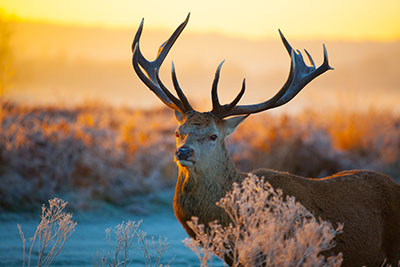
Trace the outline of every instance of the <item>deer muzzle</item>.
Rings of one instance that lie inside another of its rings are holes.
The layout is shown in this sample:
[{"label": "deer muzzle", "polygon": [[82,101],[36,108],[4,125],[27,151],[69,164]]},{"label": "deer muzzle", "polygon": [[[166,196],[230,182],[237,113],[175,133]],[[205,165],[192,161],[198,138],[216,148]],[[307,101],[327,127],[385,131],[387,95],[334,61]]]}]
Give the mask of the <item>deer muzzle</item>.
[{"label": "deer muzzle", "polygon": [[187,161],[191,157],[193,153],[193,149],[187,146],[182,146],[176,150],[176,156],[177,160],[183,160]]}]

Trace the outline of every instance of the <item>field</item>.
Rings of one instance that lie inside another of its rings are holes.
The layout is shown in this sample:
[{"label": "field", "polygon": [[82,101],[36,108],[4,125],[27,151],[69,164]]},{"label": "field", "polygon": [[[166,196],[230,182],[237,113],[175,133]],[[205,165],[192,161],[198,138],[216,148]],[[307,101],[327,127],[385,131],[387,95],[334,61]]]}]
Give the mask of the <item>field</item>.
[{"label": "field", "polygon": [[[132,210],[140,209],[147,201],[147,196],[165,190],[173,189],[177,172],[173,158],[175,143],[174,131],[176,123],[171,111],[163,109],[146,111],[112,107],[100,104],[90,104],[74,107],[33,107],[4,102],[1,105],[0,120],[1,129],[0,134],[0,210],[5,211],[31,210],[54,196],[62,196],[69,201],[72,209],[91,209],[96,207],[92,200],[106,202]],[[364,113],[336,111],[323,113],[308,111],[295,115],[252,115],[227,141],[233,159],[240,170],[245,171],[263,167],[289,172],[309,177],[323,177],[342,170],[358,168],[378,170],[391,176],[396,179],[400,179],[400,116],[392,113],[370,110]]]},{"label": "field", "polygon": [[[59,197],[69,202],[68,210],[73,211],[78,222],[77,230],[54,263],[61,265],[87,266],[92,264],[95,255],[109,246],[105,240],[104,228],[114,226],[125,219],[144,220],[144,228],[150,235],[168,237],[169,246],[164,257],[173,266],[188,266],[198,261],[181,242],[186,235],[172,213],[172,198],[177,172],[173,157],[175,148],[174,131],[176,123],[171,111],[166,109],[137,110],[90,103],[76,107],[30,106],[2,101],[0,112],[0,200],[2,239],[8,241],[0,243],[1,263],[21,265],[21,243],[16,224],[21,223],[27,237],[33,234],[41,204],[54,197]],[[342,170],[358,168],[379,170],[400,181],[400,116],[390,112],[380,112],[372,109],[364,113],[337,111],[322,113],[310,110],[294,115],[252,115],[226,142],[238,169],[245,171],[265,167],[311,177],[322,177]],[[91,247],[83,253],[82,247]],[[145,264],[140,260],[135,264]]]}]

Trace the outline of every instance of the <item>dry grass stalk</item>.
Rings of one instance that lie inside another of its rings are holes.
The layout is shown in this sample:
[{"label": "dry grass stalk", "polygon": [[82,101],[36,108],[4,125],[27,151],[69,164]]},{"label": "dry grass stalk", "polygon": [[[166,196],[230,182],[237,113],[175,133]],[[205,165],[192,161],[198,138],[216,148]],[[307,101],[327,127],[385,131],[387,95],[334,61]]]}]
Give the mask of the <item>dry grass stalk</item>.
[{"label": "dry grass stalk", "polygon": [[[33,237],[29,239],[31,245],[29,251],[27,265],[30,266],[32,253],[36,246],[38,258],[37,261],[37,266],[50,266],[74,231],[77,223],[72,220],[72,214],[64,212],[65,207],[69,203],[57,198],[49,200],[49,207],[42,205],[42,210],[41,221],[37,227]],[[25,244],[26,240],[20,225],[18,227],[23,244],[23,267],[25,264]]]},{"label": "dry grass stalk", "polygon": [[143,259],[146,266],[169,266],[169,262],[165,265],[161,264],[162,257],[168,246],[167,240],[160,237],[156,240],[153,236],[149,239],[146,233],[139,229],[142,221],[136,222],[129,220],[127,222],[123,222],[113,228],[106,228],[106,238],[112,246],[111,250],[101,256],[97,256],[97,262],[93,263],[96,265],[117,267],[120,266],[133,266],[132,262],[135,257],[138,250],[141,250],[143,254]]}]

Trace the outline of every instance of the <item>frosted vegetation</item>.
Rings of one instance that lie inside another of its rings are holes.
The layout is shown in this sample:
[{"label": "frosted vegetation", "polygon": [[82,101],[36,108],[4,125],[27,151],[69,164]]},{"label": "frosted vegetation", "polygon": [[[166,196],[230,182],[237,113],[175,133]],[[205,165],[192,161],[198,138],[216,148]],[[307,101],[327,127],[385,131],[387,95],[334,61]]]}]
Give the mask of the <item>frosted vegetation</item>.
[{"label": "frosted vegetation", "polygon": [[72,220],[72,214],[64,211],[67,204],[68,203],[60,199],[55,198],[50,200],[49,201],[49,207],[43,205],[42,208],[41,220],[37,227],[33,237],[28,239],[29,247],[29,252],[26,256],[26,245],[27,241],[20,225],[17,226],[22,240],[23,248],[22,258],[23,260],[22,266],[25,266],[25,261],[29,267],[34,260],[30,261],[32,256],[36,256],[37,263],[31,265],[42,266],[50,266],[63,247],[66,242],[71,236],[77,223]]},{"label": "frosted vegetation", "polygon": [[[146,111],[117,108],[99,104],[87,104],[76,107],[29,107],[6,102],[0,102],[0,210],[7,211],[32,210],[55,196],[60,196],[69,201],[72,209],[88,209],[97,208],[95,203],[104,202],[128,209],[137,208],[147,201],[146,197],[166,189],[174,189],[177,172],[173,159],[175,147],[174,131],[176,123],[172,113],[166,109]],[[270,168],[310,177],[321,177],[346,169],[361,168],[374,169],[390,175],[396,179],[400,179],[400,116],[389,112],[380,112],[372,110],[365,113],[355,113],[331,110],[325,114],[309,111],[296,115],[279,115],[273,116],[266,114],[251,116],[228,140],[228,147],[236,164],[241,171],[248,171],[262,167]]]},{"label": "frosted vegetation", "polygon": [[[42,207],[42,219],[32,239],[26,239],[20,227],[24,253],[22,258],[25,265],[45,266],[53,261],[74,230],[75,224],[71,214],[63,212],[67,202],[53,198],[58,195],[69,201],[71,210],[95,210],[98,203],[106,203],[132,211],[142,206],[153,194],[174,188],[177,172],[173,158],[175,147],[174,130],[177,124],[170,111],[165,109],[145,111],[117,108],[99,104],[87,104],[76,107],[33,107],[18,105],[8,102],[0,102],[0,211],[5,212],[33,211],[49,200],[49,208]],[[393,113],[370,110],[365,113],[330,112],[325,114],[309,111],[296,115],[257,115],[250,118],[228,139],[228,147],[238,168],[247,171],[261,167],[267,167],[311,177],[320,177],[351,168],[369,168],[384,172],[396,179],[400,178],[400,116]],[[214,254],[231,258],[235,264],[253,266],[263,262],[270,266],[292,266],[298,264],[306,266],[339,266],[342,260],[341,254],[325,258],[320,252],[332,247],[335,234],[341,231],[341,225],[332,226],[329,222],[320,221],[292,198],[283,198],[282,192],[273,190],[270,185],[250,176],[242,185],[234,185],[233,191],[218,203],[233,218],[233,225],[224,228],[215,222],[207,226],[212,232],[204,232],[204,226],[198,225],[195,218],[192,222],[192,228],[200,235],[198,240],[187,239],[186,243],[198,256],[203,267],[213,265],[210,256]],[[162,257],[168,246],[166,239],[149,237],[140,229],[140,222],[127,221],[107,230],[106,237],[110,245],[108,250],[98,252],[94,263],[99,266],[126,266],[139,256],[147,266],[173,265],[173,259],[166,259]]]},{"label": "frosted vegetation", "polygon": [[224,227],[216,221],[210,223],[207,227],[198,224],[198,218],[193,218],[188,224],[196,234],[196,239],[185,239],[186,246],[193,250],[199,258],[202,266],[212,265],[212,255],[216,254],[225,259],[229,258],[234,266],[340,266],[344,257],[340,254],[326,258],[320,253],[336,246],[332,238],[343,230],[343,225],[339,224],[336,230],[328,221],[317,220],[306,208],[296,201],[294,197],[284,197],[281,190],[274,190],[271,185],[258,177],[249,175],[240,185],[235,183],[231,192],[227,193],[216,205],[224,209],[232,220],[232,224]]},{"label": "frosted vegetation", "polygon": [[106,228],[106,238],[109,242],[111,248],[107,251],[99,252],[93,263],[94,266],[108,266],[112,267],[123,266],[134,266],[132,262],[133,258],[138,257],[139,252],[143,252],[141,256],[143,258],[145,266],[169,266],[169,264],[163,264],[162,257],[168,246],[167,240],[160,237],[156,239],[153,237],[148,237],[147,234],[140,229],[141,221],[137,222],[129,220],[127,222],[123,222],[113,228]]},{"label": "frosted vegetation", "polygon": [[[197,218],[193,218],[189,225],[197,235],[196,239],[188,239],[184,240],[185,245],[194,251],[198,257],[202,266],[212,266],[212,258],[215,254],[224,259],[230,258],[233,266],[340,266],[343,259],[342,253],[326,258],[320,253],[335,246],[333,238],[343,230],[343,225],[339,224],[336,229],[328,222],[317,219],[306,209],[292,197],[284,198],[281,190],[274,190],[270,184],[255,176],[249,176],[240,184],[234,184],[232,190],[216,204],[226,211],[233,221],[231,225],[223,227],[216,222],[211,222],[207,227],[198,224]],[[143,257],[145,266],[169,266],[173,259],[166,263],[162,256],[169,246],[166,239],[150,237],[140,229],[141,221],[136,222],[128,220],[114,227],[106,229],[106,237],[109,242],[109,250],[98,252],[93,262],[93,266],[132,266],[133,258]],[[63,212],[68,202],[55,198],[49,201],[49,208],[43,206],[41,220],[33,237],[28,240],[31,244],[27,260],[25,253],[26,241],[22,228],[18,225],[23,245],[23,267],[26,260],[29,267],[32,262],[37,262],[36,266],[50,266],[53,261],[73,232],[76,224],[72,219],[72,214]],[[31,262],[32,250],[34,250]]]},{"label": "frosted vegetation", "polygon": [[[68,203],[58,198],[55,198],[48,201],[49,203],[48,207],[44,205],[42,207],[41,221],[36,228],[33,237],[26,239],[25,235],[20,225],[17,225],[22,242],[22,266],[51,266],[53,262],[75,230],[76,223],[72,218],[72,214],[64,211]],[[139,250],[143,253],[142,257],[146,266],[163,266],[161,262],[163,254],[167,248],[168,244],[166,239],[150,237],[140,229],[141,221],[137,222],[129,221],[121,223],[113,228],[106,228],[106,238],[109,243],[109,249],[97,252],[93,262],[93,266],[108,266],[112,267],[123,266],[132,266],[132,260],[136,257]],[[29,250],[26,249],[27,242],[29,246]]]}]

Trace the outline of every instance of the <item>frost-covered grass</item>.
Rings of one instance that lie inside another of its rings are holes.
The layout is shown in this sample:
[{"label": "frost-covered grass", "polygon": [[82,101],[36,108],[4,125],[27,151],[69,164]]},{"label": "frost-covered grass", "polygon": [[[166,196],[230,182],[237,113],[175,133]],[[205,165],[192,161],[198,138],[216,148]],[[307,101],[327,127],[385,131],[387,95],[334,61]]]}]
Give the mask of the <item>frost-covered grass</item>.
[{"label": "frost-covered grass", "polygon": [[[94,200],[107,202],[120,206],[139,204],[147,198],[142,197],[166,188],[173,188],[177,174],[173,158],[175,147],[174,131],[176,124],[172,111],[166,109],[145,111],[111,107],[103,104],[86,104],[75,107],[32,107],[6,102],[0,102],[0,210],[10,210],[15,211],[34,208],[55,196],[61,196],[69,200],[72,209],[90,209]],[[389,112],[370,111],[365,113],[356,113],[330,110],[323,114],[309,111],[296,115],[283,115],[272,116],[267,113],[251,116],[228,140],[228,146],[235,162],[240,170],[247,171],[262,167],[271,168],[311,177],[319,177],[331,174],[344,169],[361,168],[374,169],[388,174],[395,178],[400,178],[400,116]]]},{"label": "frost-covered grass", "polygon": [[[97,251],[96,255],[85,255],[93,259],[93,266],[110,266],[114,267],[123,266],[136,266],[138,259],[144,262],[144,266],[168,266],[172,259],[167,262],[162,256],[169,246],[166,238],[159,237],[158,239],[149,236],[140,228],[142,221],[137,222],[129,220],[127,222],[123,221],[115,227],[105,229],[106,239],[109,245],[107,249]],[[61,199],[55,198],[48,201],[49,203],[48,207],[44,205],[42,207],[41,220],[37,226],[32,238],[26,238],[22,227],[18,224],[17,226],[22,243],[22,266],[51,266],[53,263],[60,264],[55,261],[65,244],[74,232],[77,224],[73,219],[72,214],[64,211],[68,203]]]},{"label": "frost-covered grass", "polygon": [[173,131],[174,122],[167,111],[142,112],[123,109],[115,109],[105,106],[87,105],[75,108],[56,108],[52,107],[40,108],[13,105],[9,103],[3,103],[0,110],[0,209],[11,210],[33,207],[56,195],[74,193],[69,196],[70,203],[74,203],[72,208],[86,208],[90,200],[99,200],[121,205],[131,202],[131,197],[159,190],[160,188],[172,186],[176,171],[173,161],[174,139],[168,138]]},{"label": "frost-covered grass", "polygon": [[[217,221],[210,223],[207,228],[198,224],[197,218],[193,218],[189,225],[197,235],[195,239],[188,239],[184,241],[185,245],[194,251],[199,258],[202,266],[212,266],[212,256],[217,255],[230,261],[232,266],[340,266],[343,259],[342,253],[326,258],[319,252],[327,251],[335,245],[333,240],[336,234],[342,231],[343,225],[339,224],[336,230],[329,222],[318,219],[292,197],[284,198],[281,190],[272,188],[270,184],[255,176],[250,175],[240,184],[234,184],[232,191],[228,193],[216,204],[225,210],[232,220],[232,224],[224,227],[219,225]],[[106,230],[106,239],[109,244],[108,249],[97,251],[96,255],[92,255],[94,266],[136,266],[138,259],[146,266],[174,266],[174,258],[165,259],[164,254],[170,248],[166,239],[161,237],[157,238],[149,237],[141,228],[142,221],[137,222],[129,220]],[[49,208],[43,205],[41,219],[32,238],[27,240],[31,245],[28,253],[26,253],[26,239],[20,225],[18,227],[22,241],[22,266],[50,266],[74,231],[77,223],[73,221],[72,214],[64,212],[67,202],[60,199],[54,198],[49,201]]]},{"label": "frost-covered grass", "polygon": [[[123,222],[112,228],[107,228],[106,231],[107,239],[111,245],[111,249],[107,252],[103,253],[103,255],[99,254],[93,265],[98,266],[110,266],[114,267],[121,266],[135,266],[132,262],[135,257],[142,257],[144,262],[145,266],[152,266],[156,267],[161,266],[169,266],[169,263],[162,259],[164,253],[168,247],[168,243],[166,238],[158,237],[158,239],[152,237],[148,237],[146,232],[143,232],[140,228],[142,221],[136,222],[129,220],[127,222]],[[170,259],[171,262],[174,259]]]},{"label": "frost-covered grass", "polygon": [[[109,266],[113,267],[124,266],[134,266],[133,259],[139,257],[143,257],[144,265],[149,267],[168,266],[170,264],[163,259],[163,255],[169,246],[166,238],[158,237],[158,239],[152,237],[148,237],[147,233],[141,230],[140,227],[142,221],[137,222],[129,220],[125,223],[124,221],[113,228],[106,228],[106,238],[112,246],[108,251],[102,253],[98,253],[98,257],[96,257],[93,266]],[[171,262],[174,259],[170,259]]]},{"label": "frost-covered grass", "polygon": [[342,231],[343,225],[339,225],[335,230],[330,222],[319,220],[294,198],[288,196],[284,198],[281,190],[276,190],[267,182],[253,175],[249,175],[240,185],[235,183],[231,191],[216,204],[228,214],[233,222],[227,226],[222,226],[217,221],[209,223],[207,227],[198,224],[198,218],[194,217],[188,224],[196,235],[196,239],[186,239],[185,244],[197,254],[202,266],[212,265],[211,256],[215,254],[230,262],[230,266],[340,266],[343,260],[342,253],[326,258],[320,253],[336,246],[332,238]]},{"label": "frost-covered grass", "polygon": [[[76,222],[72,220],[72,214],[64,211],[67,204],[68,203],[60,199],[56,198],[49,200],[49,207],[43,205],[42,208],[41,220],[37,227],[33,237],[28,239],[28,243],[30,243],[29,252],[26,254],[26,239],[23,231],[20,225],[17,226],[22,240],[23,248],[22,257],[23,261],[22,266],[24,267],[26,262],[28,267],[32,265],[41,266],[51,266],[54,260],[60,252],[65,244],[71,236],[74,231],[77,224]],[[34,265],[33,262],[37,262]]]}]

